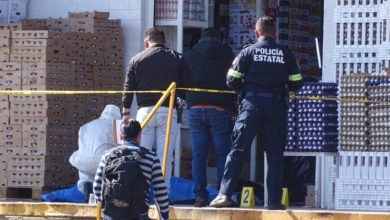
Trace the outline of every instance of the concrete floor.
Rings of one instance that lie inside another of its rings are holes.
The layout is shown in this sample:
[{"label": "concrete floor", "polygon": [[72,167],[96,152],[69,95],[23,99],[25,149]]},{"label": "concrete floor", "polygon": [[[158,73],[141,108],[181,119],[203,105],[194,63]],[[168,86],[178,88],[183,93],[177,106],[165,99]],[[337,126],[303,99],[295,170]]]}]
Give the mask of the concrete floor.
[{"label": "concrete floor", "polygon": [[[196,208],[185,206],[173,206],[170,211],[170,220],[201,220],[205,219],[220,220],[230,219],[257,220],[390,220],[390,213],[370,212],[366,212],[322,210],[290,209],[286,211],[270,211],[260,208],[226,208],[222,209],[208,208]],[[96,219],[96,207],[91,205],[63,203],[53,203],[31,202],[24,201],[18,202],[5,201],[0,203],[0,219],[11,220],[36,220],[40,219],[59,220],[65,220]],[[151,207],[149,214],[152,219],[157,219],[157,214],[155,208]]]}]

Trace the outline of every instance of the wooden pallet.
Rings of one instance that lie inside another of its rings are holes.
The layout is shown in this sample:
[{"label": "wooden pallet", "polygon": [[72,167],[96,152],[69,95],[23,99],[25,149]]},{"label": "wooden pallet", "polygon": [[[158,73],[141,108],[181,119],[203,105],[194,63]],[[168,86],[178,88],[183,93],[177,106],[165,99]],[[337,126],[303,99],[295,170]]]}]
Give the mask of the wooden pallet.
[{"label": "wooden pallet", "polygon": [[42,188],[22,188],[4,187],[0,187],[0,198],[10,198],[27,199],[40,200],[40,199],[42,192]]}]

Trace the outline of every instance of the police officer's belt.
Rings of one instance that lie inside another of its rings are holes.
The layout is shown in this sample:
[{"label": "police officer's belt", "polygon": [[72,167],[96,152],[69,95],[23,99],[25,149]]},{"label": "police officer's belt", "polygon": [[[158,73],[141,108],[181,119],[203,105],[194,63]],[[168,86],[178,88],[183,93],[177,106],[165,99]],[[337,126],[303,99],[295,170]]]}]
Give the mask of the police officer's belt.
[{"label": "police officer's belt", "polygon": [[260,97],[271,98],[284,99],[284,97],[278,94],[271,93],[259,92],[245,92],[244,95],[244,97]]}]

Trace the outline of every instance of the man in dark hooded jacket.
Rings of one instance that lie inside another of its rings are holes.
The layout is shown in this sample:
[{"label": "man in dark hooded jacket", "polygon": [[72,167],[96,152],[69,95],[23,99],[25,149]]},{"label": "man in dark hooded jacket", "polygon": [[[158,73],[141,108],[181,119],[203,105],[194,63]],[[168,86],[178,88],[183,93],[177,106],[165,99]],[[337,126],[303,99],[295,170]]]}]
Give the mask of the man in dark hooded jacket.
[{"label": "man in dark hooded jacket", "polygon": [[[211,141],[214,145],[217,167],[218,187],[222,178],[227,155],[229,153],[231,145],[231,134],[233,125],[234,95],[218,93],[186,92],[186,98],[188,109],[188,116],[192,138],[192,150],[193,154],[192,163],[192,170],[193,180],[196,186],[195,191],[197,195],[194,206],[201,207],[208,205],[208,199],[206,170],[209,144]],[[229,90],[226,84],[226,75],[234,58],[231,48],[220,43],[221,38],[219,30],[212,28],[203,29],[200,41],[188,52],[184,56],[189,69],[189,76],[191,87],[207,89]]]}]

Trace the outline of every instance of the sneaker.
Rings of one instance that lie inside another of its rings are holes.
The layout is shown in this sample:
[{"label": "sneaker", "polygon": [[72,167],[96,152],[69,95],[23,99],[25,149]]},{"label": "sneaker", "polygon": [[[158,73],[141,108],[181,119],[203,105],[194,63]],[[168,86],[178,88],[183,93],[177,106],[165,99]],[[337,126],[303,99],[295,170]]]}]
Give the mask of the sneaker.
[{"label": "sneaker", "polygon": [[208,205],[208,200],[207,198],[202,196],[198,196],[198,198],[197,196],[194,204],[194,207],[204,207]]},{"label": "sneaker", "polygon": [[286,210],[286,207],[283,205],[279,203],[275,203],[277,204],[269,204],[267,208],[269,209],[267,210]]},{"label": "sneaker", "polygon": [[235,204],[232,199],[228,196],[221,193],[218,194],[218,195],[210,204],[211,207],[219,208],[226,207],[234,207],[235,205]]}]

